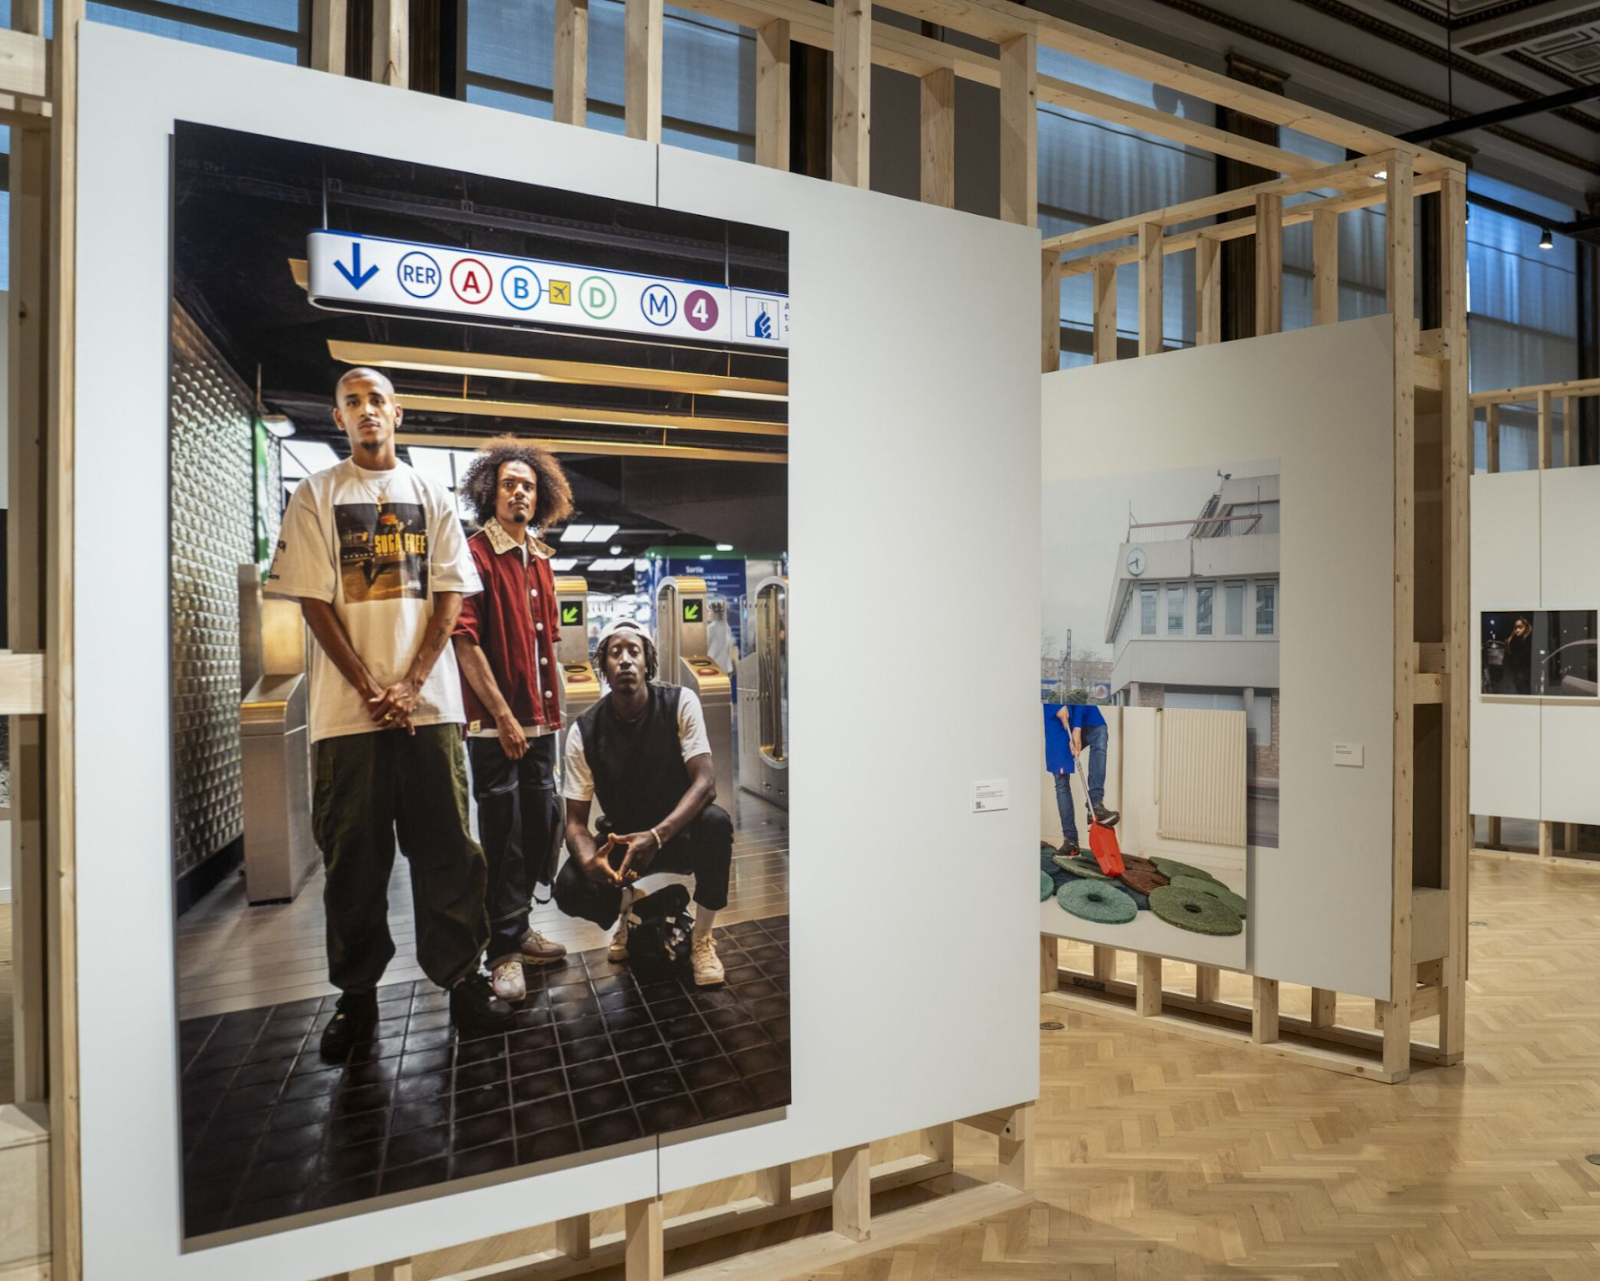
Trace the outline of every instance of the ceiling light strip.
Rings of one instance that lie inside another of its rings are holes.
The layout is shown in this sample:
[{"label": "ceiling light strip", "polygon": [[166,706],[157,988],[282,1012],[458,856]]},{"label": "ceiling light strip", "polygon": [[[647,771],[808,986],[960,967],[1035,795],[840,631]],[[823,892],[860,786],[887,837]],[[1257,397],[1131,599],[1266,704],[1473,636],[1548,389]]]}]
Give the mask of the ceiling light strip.
[{"label": "ceiling light strip", "polygon": [[[526,442],[557,454],[587,454],[611,456],[730,461],[787,465],[788,454],[686,446],[660,445],[620,442],[526,437]],[[461,449],[482,449],[493,438],[483,435],[396,433],[396,445]]]},{"label": "ceiling light strip", "polygon": [[400,406],[408,411],[526,419],[543,421],[690,430],[765,436],[787,436],[788,424],[782,423],[617,410],[596,409],[580,406],[538,404],[526,402],[403,394],[396,397]]}]

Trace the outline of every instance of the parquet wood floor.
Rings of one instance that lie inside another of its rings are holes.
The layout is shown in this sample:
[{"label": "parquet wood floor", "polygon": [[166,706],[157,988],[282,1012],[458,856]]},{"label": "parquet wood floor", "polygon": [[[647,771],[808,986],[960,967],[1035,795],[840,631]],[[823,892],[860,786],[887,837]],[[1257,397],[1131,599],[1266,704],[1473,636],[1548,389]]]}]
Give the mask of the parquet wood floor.
[{"label": "parquet wood floor", "polygon": [[[934,1278],[1051,1279],[1055,1281],[1192,1281],[1199,1278],[1311,1278],[1346,1281],[1446,1278],[1452,1281],[1593,1281],[1600,1276],[1600,1168],[1584,1160],[1600,1143],[1600,871],[1475,858],[1472,874],[1472,968],[1468,1006],[1468,1061],[1462,1068],[1422,1070],[1402,1086],[1384,1086],[1095,1016],[1070,1014],[1065,1031],[1042,1033],[1037,1206],[814,1275],[846,1281],[930,1281]],[[993,1160],[993,1141],[958,1129],[962,1161]],[[668,1199],[667,1214],[738,1190],[731,1183]],[[1342,1021],[1371,1027],[1371,1003],[1341,1005]],[[1308,989],[1285,990],[1285,1011],[1308,1007]],[[1244,980],[1223,983],[1225,998],[1245,999]],[[1041,1020],[1061,1020],[1062,1011],[1041,1006]]]}]

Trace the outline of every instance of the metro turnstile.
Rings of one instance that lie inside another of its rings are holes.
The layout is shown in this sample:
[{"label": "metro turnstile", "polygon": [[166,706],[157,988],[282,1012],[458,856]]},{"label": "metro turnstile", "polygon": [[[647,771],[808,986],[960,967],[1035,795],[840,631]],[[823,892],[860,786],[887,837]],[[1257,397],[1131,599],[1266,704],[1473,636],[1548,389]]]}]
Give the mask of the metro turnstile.
[{"label": "metro turnstile", "polygon": [[658,680],[693,690],[700,701],[713,759],[718,802],[732,814],[735,804],[731,687],[729,676],[708,656],[708,595],[705,581],[692,575],[664,578],[656,595]]},{"label": "metro turnstile", "polygon": [[788,800],[789,761],[786,715],[787,578],[771,577],[758,584],[751,620],[755,630],[755,649],[738,661],[740,784],[746,790],[786,809]]},{"label": "metro turnstile", "polygon": [[292,900],[318,865],[319,855],[311,830],[311,803],[308,764],[308,681],[304,672],[261,676],[240,704],[240,726],[243,764],[244,867],[247,898],[253,904]]},{"label": "metro turnstile", "polygon": [[558,605],[560,626],[556,659],[561,667],[563,723],[569,726],[600,699],[601,688],[588,651],[587,624],[587,582],[578,576],[557,576],[554,581]]}]

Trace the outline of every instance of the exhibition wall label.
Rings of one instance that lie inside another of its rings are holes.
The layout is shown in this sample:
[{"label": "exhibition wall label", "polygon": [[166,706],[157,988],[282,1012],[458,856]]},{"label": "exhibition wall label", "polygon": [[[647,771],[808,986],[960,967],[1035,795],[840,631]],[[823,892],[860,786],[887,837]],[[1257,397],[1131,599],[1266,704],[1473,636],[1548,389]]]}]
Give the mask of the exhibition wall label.
[{"label": "exhibition wall label", "polygon": [[705,283],[319,229],[308,235],[309,298],[314,305],[385,311],[396,308],[496,322],[532,322],[607,331],[787,349],[789,337],[789,298],[785,295]]}]

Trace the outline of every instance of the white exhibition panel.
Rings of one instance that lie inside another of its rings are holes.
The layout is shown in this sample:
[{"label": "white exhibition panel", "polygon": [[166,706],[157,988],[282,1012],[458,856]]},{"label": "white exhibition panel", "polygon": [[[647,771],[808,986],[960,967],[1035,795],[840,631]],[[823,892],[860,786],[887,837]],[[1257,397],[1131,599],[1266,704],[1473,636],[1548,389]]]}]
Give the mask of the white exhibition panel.
[{"label": "white exhibition panel", "polygon": [[[84,974],[105,974],[104,939],[116,939],[115,982],[85,982],[80,995],[84,1256],[87,1279],[299,1281],[654,1195],[670,1163],[675,1184],[715,1177],[1035,1097],[1038,1088],[1031,861],[1007,853],[1030,848],[1038,799],[1034,751],[1037,547],[1037,234],[1017,227],[607,135],[86,23],[81,43],[76,482],[80,495],[116,494],[116,555],[90,504],[77,540],[78,917]],[[814,590],[795,599],[803,623],[791,659],[793,733],[808,764],[792,802],[794,1104],[785,1120],[664,1148],[645,1140],[618,1155],[441,1194],[187,1254],[181,1248],[169,797],[167,452],[171,131],[178,118],[645,203],[668,206],[791,230],[791,295],[805,318],[792,354],[791,557]],[[898,572],[919,531],[968,519],[984,512],[985,533],[928,540],[925,576]],[[1010,776],[1011,811],[971,816],[971,781]],[[868,625],[915,618],[892,662]],[[885,552],[852,574],[845,541]],[[940,606],[963,606],[960,627],[928,627]],[[930,613],[929,583],[949,593]]]},{"label": "white exhibition panel", "polygon": [[[1283,520],[1281,558],[1284,605],[1280,620],[1280,848],[1252,850],[1250,971],[1267,977],[1378,998],[1388,995],[1391,918],[1392,713],[1393,339],[1388,318],[1372,318],[1049,374],[1044,377],[1043,478],[1092,486],[1097,477],[1273,458],[1281,460]],[[1334,742],[1364,744],[1364,768],[1334,766]]]},{"label": "white exhibition panel", "polygon": [[[791,341],[790,566],[799,589],[792,600],[791,729],[799,771],[790,804],[793,1102],[784,1120],[693,1140],[663,1136],[660,1174],[665,1191],[1036,1098],[1038,1090],[1037,923],[1038,700],[1038,236],[1036,230],[665,147],[661,152],[661,206],[790,230]],[[1010,809],[973,814],[974,781],[1009,779]],[[868,568],[848,573],[849,555],[875,554]]]},{"label": "white exhibition panel", "polygon": [[1600,759],[1600,701],[1481,695],[1480,613],[1499,610],[1600,610],[1600,467],[1589,466],[1474,475],[1471,488],[1473,709],[1471,727],[1470,808],[1474,814],[1569,823],[1600,824],[1600,789],[1595,786],[1595,762]]}]

